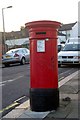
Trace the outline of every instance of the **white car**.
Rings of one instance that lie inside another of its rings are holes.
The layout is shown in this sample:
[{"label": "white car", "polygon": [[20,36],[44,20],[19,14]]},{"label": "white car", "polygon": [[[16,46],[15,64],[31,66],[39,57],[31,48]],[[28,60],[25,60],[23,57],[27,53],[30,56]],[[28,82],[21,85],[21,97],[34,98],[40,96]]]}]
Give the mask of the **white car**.
[{"label": "white car", "polygon": [[58,52],[59,52],[64,48],[65,44],[58,44]]},{"label": "white car", "polygon": [[30,56],[30,51],[26,48],[15,48],[17,49],[12,49],[7,52],[5,52],[7,53],[2,56],[2,64],[6,65],[4,66],[9,66],[11,64],[15,63],[26,64],[24,63],[29,62]]},{"label": "white car", "polygon": [[58,53],[58,64],[59,66],[63,65],[72,64],[80,64],[80,42],[70,42],[68,43],[67,43],[63,49],[63,50]]},{"label": "white car", "polygon": [[79,42],[80,40],[80,38],[78,37],[73,37],[75,38],[71,38],[67,39],[66,44],[70,42]]}]

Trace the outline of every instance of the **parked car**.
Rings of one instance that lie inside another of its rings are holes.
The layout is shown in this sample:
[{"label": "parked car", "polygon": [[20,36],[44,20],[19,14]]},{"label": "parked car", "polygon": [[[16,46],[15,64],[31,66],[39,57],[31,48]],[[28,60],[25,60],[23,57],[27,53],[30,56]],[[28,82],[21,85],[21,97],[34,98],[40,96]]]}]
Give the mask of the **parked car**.
[{"label": "parked car", "polygon": [[70,42],[80,42],[80,38],[78,37],[73,37],[75,38],[71,38],[67,39],[66,44]]},{"label": "parked car", "polygon": [[19,63],[23,65],[27,62],[29,62],[30,56],[30,51],[26,48],[15,48],[17,49],[12,49],[7,52],[5,52],[7,53],[2,56],[2,64],[6,65],[4,66],[9,66],[10,64]]},{"label": "parked car", "polygon": [[58,53],[58,64],[59,66],[67,64],[80,64],[80,42],[71,42],[67,43],[64,47],[63,50]]}]

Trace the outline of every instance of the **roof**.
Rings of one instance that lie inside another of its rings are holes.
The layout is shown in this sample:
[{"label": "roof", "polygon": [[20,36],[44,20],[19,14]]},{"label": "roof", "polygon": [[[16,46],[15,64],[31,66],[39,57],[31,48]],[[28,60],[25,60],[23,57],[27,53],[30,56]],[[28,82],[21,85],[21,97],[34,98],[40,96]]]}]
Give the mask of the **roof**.
[{"label": "roof", "polygon": [[15,39],[11,40],[6,40],[5,43],[6,44],[9,46],[20,45],[29,44],[29,38],[23,38],[19,39]]},{"label": "roof", "polygon": [[64,24],[59,28],[59,32],[60,31],[72,30],[72,28],[77,22],[74,23]]}]

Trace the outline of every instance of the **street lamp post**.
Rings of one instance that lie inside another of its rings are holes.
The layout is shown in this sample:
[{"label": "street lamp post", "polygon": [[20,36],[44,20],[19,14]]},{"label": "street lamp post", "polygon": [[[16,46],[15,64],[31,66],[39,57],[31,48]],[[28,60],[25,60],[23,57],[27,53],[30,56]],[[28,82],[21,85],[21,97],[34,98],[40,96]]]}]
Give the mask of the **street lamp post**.
[{"label": "street lamp post", "polygon": [[2,8],[2,15],[3,27],[3,39],[2,43],[4,46],[2,51],[4,54],[6,50],[5,43],[6,38],[5,33],[5,27],[4,14],[4,9],[11,8],[13,7],[11,6],[9,6],[5,8]]}]

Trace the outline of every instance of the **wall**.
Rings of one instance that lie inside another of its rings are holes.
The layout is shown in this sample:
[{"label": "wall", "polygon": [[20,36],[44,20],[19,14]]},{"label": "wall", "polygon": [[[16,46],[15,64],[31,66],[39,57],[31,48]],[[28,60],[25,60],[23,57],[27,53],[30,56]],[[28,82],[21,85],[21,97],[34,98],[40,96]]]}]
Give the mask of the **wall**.
[{"label": "wall", "polygon": [[72,28],[71,34],[71,38],[76,37],[78,37],[78,23],[76,23]]},{"label": "wall", "polygon": [[80,23],[78,22],[77,22],[72,29],[71,33],[71,37],[76,37],[80,36]]}]

